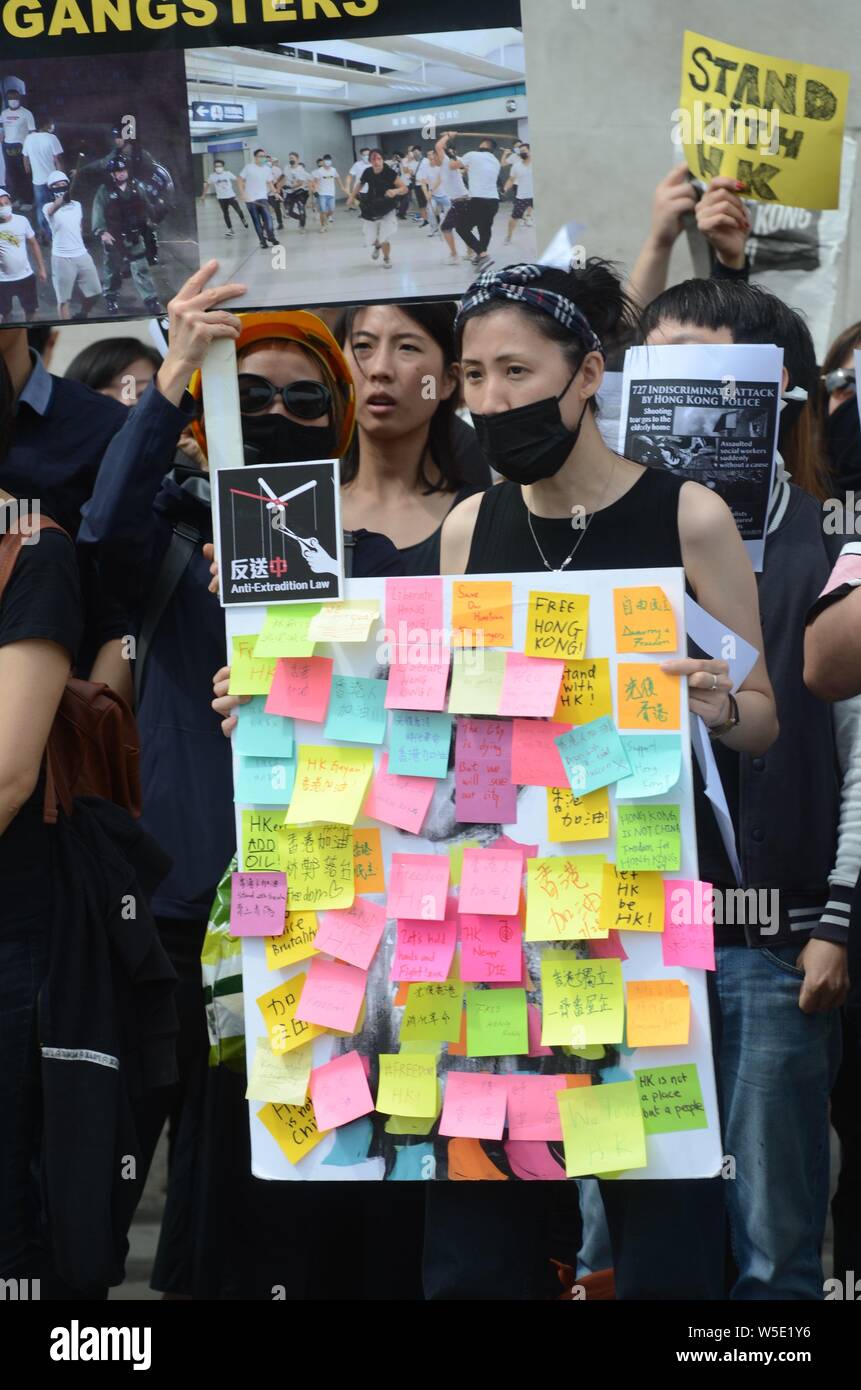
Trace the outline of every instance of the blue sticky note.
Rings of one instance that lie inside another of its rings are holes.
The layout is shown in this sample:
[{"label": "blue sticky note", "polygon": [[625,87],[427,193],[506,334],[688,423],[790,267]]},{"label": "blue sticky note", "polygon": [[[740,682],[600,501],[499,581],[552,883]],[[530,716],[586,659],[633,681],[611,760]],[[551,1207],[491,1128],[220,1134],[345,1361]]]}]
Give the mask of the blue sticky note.
[{"label": "blue sticky note", "polygon": [[233,750],[236,754],[257,757],[290,758],[294,750],[294,725],[291,717],[264,713],[267,696],[254,696],[247,704],[240,705],[237,712],[238,722],[233,735]]},{"label": "blue sticky note", "polygon": [[452,716],[445,713],[429,713],[394,710],[390,739],[388,769],[391,774],[443,779],[447,776],[452,734]]},{"label": "blue sticky note", "polygon": [[664,794],[677,784],[681,770],[681,735],[676,733],[650,735],[625,735],[621,740],[632,769],[631,775],[618,780],[616,791],[619,798],[641,798]]},{"label": "blue sticky note", "polygon": [[558,737],[554,741],[559,750],[572,792],[579,797],[604,787],[630,774],[631,768],[625,748],[611,716],[606,715],[576,727]]},{"label": "blue sticky note", "polygon": [[296,771],[295,758],[281,758],[240,756],[239,768],[234,797],[235,802],[267,806],[288,806],[292,795]]},{"label": "blue sticky note", "polygon": [[380,745],[384,742],[387,726],[387,712],[384,706],[388,681],[362,677],[335,675],[332,679],[330,698],[324,732],[326,737],[336,742],[355,742]]}]

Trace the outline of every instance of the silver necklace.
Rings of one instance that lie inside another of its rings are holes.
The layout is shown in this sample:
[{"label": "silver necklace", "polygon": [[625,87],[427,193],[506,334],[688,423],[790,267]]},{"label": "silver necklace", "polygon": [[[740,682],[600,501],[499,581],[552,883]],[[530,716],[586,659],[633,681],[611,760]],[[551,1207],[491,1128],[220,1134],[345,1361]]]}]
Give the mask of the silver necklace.
[{"label": "silver necklace", "polygon": [[526,503],[528,525],[532,539],[546,569],[554,573],[561,573],[570,565],[591,524],[597,512],[601,510],[608,493],[610,484],[615,472],[616,460],[615,457],[598,507],[593,511],[571,551],[560,567],[556,568],[550,565],[539,543],[534,530],[531,511]]}]

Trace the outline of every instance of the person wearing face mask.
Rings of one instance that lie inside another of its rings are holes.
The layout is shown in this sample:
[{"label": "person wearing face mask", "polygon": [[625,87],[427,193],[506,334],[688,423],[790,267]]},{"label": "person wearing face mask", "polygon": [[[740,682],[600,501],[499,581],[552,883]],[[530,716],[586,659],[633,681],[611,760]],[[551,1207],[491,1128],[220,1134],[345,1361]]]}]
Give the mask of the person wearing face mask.
[{"label": "person wearing face mask", "polygon": [[51,231],[43,211],[46,203],[51,200],[49,176],[62,168],[59,158],[63,153],[63,147],[56,135],[53,118],[46,114],[40,121],[38,130],[27,134],[22,149],[25,171],[32,181],[34,195],[37,227],[44,237],[46,244],[51,238]]},{"label": "person wearing face mask", "polygon": [[269,196],[269,204],[276,217],[278,230],[283,230],[283,210],[282,191],[284,184],[284,170],[271,155],[266,155],[266,162],[269,172],[269,176],[272,186],[272,191]]},{"label": "person wearing face mask", "polygon": [[212,172],[207,178],[201,197],[206,198],[208,188],[212,189],[217,199],[225,224],[227,237],[233,236],[230,213],[233,209],[246,230],[249,225],[233,190],[237,180],[236,175],[226,169],[223,159],[215,159]]},{"label": "person wearing face mask", "polygon": [[11,88],[7,94],[6,103],[0,113],[0,127],[2,131],[3,154],[6,168],[6,184],[13,202],[23,205],[29,203],[29,183],[23,155],[23,145],[29,133],[35,131],[36,125],[33,114],[22,102],[20,92]]},{"label": "person wearing face mask", "polygon": [[515,198],[509,222],[505,244],[510,245],[518,226],[523,226],[525,217],[534,206],[533,168],[531,158],[531,146],[522,142],[517,151],[505,150],[501,163],[505,167],[510,167],[510,176],[504,186],[504,193],[514,189]]},{"label": "person wearing face mask", "polygon": [[[38,315],[38,295],[37,280],[44,282],[47,276],[43,258],[32,225],[25,216],[13,212],[11,196],[6,189],[0,188],[0,324],[11,314],[16,298],[25,318],[32,318]],[[28,249],[32,254],[36,269],[31,268]]]},{"label": "person wearing face mask", "polygon": [[247,208],[259,240],[260,248],[265,250],[279,244],[275,237],[269,205],[270,194],[274,191],[264,149],[258,148],[253,153],[252,162],[246,163],[239,175],[239,195]]},{"label": "person wearing face mask", "polygon": [[82,208],[79,202],[71,199],[69,177],[61,171],[57,170],[47,176],[49,200],[44,207],[44,217],[51,236],[52,262],[52,278],[60,319],[71,319],[72,297],[77,286],[81,301],[81,308],[76,318],[85,319],[101,293],[101,285],[96,267],[84,244],[82,233]]},{"label": "person wearing face mask", "polygon": [[119,311],[118,297],[122,287],[124,268],[128,265],[133,285],[149,314],[158,316],[163,310],[148,266],[147,235],[153,214],[152,206],[145,191],[130,175],[126,160],[121,156],[112,156],[107,163],[105,181],[98,190],[92,207],[92,232],[102,242],[105,304],[110,315],[115,317]]},{"label": "person wearing face mask", "polygon": [[821,386],[824,409],[825,444],[831,476],[832,485],[842,494],[852,491],[861,493],[861,420],[859,416],[854,352],[861,346],[861,321],[851,325],[838,336],[828,350],[822,367]]},{"label": "person wearing face mask", "polygon": [[331,154],[325,154],[318,163],[318,168],[313,180],[317,199],[321,233],[328,231],[329,224],[334,220],[336,193],[335,182],[348,197],[349,193],[334,165]]},{"label": "person wearing face mask", "polygon": [[288,217],[298,221],[300,234],[305,235],[309,194],[310,176],[298,153],[294,151],[289,154],[287,167],[284,173],[284,182],[282,193],[284,204]]}]

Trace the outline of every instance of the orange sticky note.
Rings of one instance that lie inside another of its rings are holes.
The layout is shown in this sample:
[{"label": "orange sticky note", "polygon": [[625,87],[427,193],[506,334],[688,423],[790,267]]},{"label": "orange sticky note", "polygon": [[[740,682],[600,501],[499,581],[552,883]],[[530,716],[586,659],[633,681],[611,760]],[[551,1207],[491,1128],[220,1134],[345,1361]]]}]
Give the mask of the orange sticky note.
[{"label": "orange sticky note", "polygon": [[384,892],[386,885],[381,843],[381,833],[378,827],[356,827],[352,831],[355,890],[356,894]]},{"label": "orange sticky note", "polygon": [[510,581],[466,581],[452,583],[452,641],[455,646],[476,646],[509,647],[513,645],[512,626],[512,585]]},{"label": "orange sticky note", "polygon": [[676,624],[672,608],[666,595],[660,585],[614,589],[614,611],[617,653],[651,652],[675,653],[677,646]]},{"label": "orange sticky note", "polygon": [[561,685],[553,718],[554,722],[570,725],[588,723],[599,717],[613,714],[609,658],[599,657],[565,661]]},{"label": "orange sticky note", "polygon": [[629,981],[627,985],[627,1046],[634,1047],[687,1045],[690,1033],[690,1003],[689,988],[686,982],[674,978],[642,981]]},{"label": "orange sticky note", "polygon": [[279,985],[256,999],[268,1032],[272,1051],[278,1053],[288,1052],[308,1042],[323,1032],[324,1028],[295,1018],[307,976],[302,973]]},{"label": "orange sticky note", "polygon": [[664,673],[656,663],[629,663],[619,662],[617,670],[617,728],[643,730],[664,729],[675,730],[680,728],[681,681],[679,677]]}]

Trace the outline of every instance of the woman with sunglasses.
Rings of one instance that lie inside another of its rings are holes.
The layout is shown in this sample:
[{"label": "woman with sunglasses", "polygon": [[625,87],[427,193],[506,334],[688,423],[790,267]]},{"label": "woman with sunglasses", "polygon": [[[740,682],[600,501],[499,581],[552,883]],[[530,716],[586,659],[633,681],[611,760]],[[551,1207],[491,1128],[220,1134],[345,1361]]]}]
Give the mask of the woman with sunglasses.
[{"label": "woman with sunglasses", "polygon": [[861,348],[861,322],[856,322],[844,330],[831,345],[824,360],[822,371],[823,417],[832,483],[839,493],[861,490],[861,420],[859,416],[855,362],[855,351]]}]

